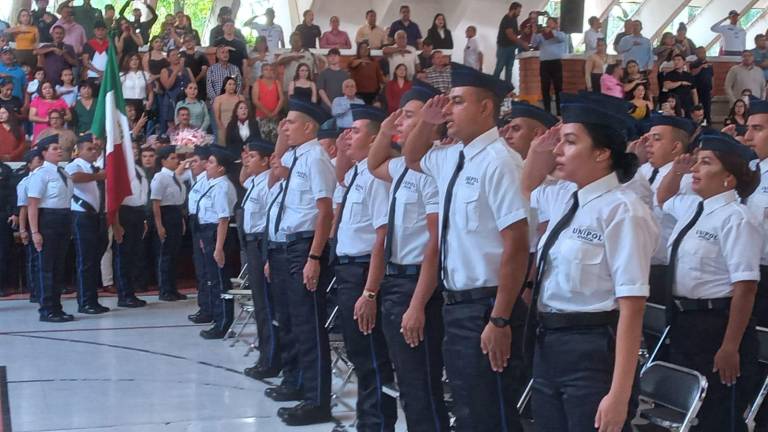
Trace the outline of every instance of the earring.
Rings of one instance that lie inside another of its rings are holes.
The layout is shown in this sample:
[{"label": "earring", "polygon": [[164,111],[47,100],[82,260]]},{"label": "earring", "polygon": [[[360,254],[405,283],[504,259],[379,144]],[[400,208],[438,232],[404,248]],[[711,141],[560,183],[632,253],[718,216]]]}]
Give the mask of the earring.
[{"label": "earring", "polygon": [[724,188],[728,188],[728,181],[726,180],[725,179],[723,184]]}]

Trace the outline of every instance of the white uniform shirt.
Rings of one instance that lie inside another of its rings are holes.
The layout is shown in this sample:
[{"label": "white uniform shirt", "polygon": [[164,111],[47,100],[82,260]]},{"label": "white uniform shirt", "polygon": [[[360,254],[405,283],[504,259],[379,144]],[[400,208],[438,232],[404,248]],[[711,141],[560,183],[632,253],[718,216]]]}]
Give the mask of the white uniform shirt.
[{"label": "white uniform shirt", "polygon": [[757,219],[761,224],[764,233],[764,244],[761,259],[761,265],[768,265],[768,238],[765,238],[768,234],[768,159],[760,160],[761,178],[759,186],[752,195],[750,195],[747,201],[747,206],[753,213]]},{"label": "white uniform shirt", "polygon": [[285,186],[285,180],[280,180],[271,187],[267,196],[267,200],[268,204],[266,212],[267,212],[267,221],[268,225],[266,226],[268,234],[268,240],[276,242],[285,242],[286,240],[285,225],[281,223],[280,229],[275,233],[275,223],[280,201],[284,192]]},{"label": "white uniform shirt", "polygon": [[[629,296],[647,297],[649,293],[649,281],[650,261],[658,241],[658,226],[649,208],[633,193],[621,186],[615,173],[612,173],[578,190],[579,207],[570,224],[562,231],[546,257],[547,264],[543,275],[539,308],[545,312],[598,312],[615,310],[618,306],[617,298]],[[551,193],[549,206],[552,210],[549,226],[540,243],[538,260],[542,260],[541,249],[551,231],[572,205],[572,192],[568,188],[562,187],[559,194]]]},{"label": "white uniform shirt", "polygon": [[349,185],[348,192],[338,230],[336,252],[337,256],[361,256],[371,254],[376,238],[376,229],[387,224],[388,208],[388,184],[374,177],[369,171],[367,159],[356,163],[358,174],[355,181],[351,183],[354,172],[354,167],[345,174],[345,184]]},{"label": "white uniform shirt", "polygon": [[[46,161],[41,167],[30,175],[27,187],[27,193],[28,197],[41,199],[39,208],[62,209],[70,209],[71,203],[70,203],[74,188],[74,184],[67,174],[65,170],[58,171],[59,167],[51,163]],[[65,176],[66,182],[61,178],[61,174]]]},{"label": "white uniform shirt", "polygon": [[[670,162],[660,168],[654,182],[651,186],[653,197],[651,209],[660,229],[660,240],[651,262],[652,265],[666,265],[668,261],[668,256],[667,243],[674,228],[677,222],[676,218],[671,214],[666,212],[659,206],[657,198],[657,191],[664,178],[672,168],[673,163]],[[654,167],[649,163],[644,163],[638,170],[637,176],[639,175],[650,181]]]},{"label": "white uniform shirt", "polygon": [[[679,246],[675,268],[675,284],[672,291],[675,296],[698,299],[724,298],[732,296],[732,284],[739,281],[758,281],[760,277],[759,267],[761,254],[763,249],[763,232],[760,222],[745,205],[740,204],[737,193],[731,190],[705,200],[702,215],[683,239]],[[669,250],[678,233],[694,216],[700,197],[687,194],[682,195],[678,194],[664,204],[663,210],[676,216],[678,222],[668,242]]]},{"label": "white uniform shirt", "polygon": [[137,165],[135,165],[135,176],[131,180],[131,189],[134,193],[124,199],[122,205],[133,207],[143,207],[147,205],[149,194],[149,184],[148,177],[145,170]]},{"label": "white uniform shirt", "polygon": [[284,40],[283,30],[281,26],[273,23],[271,26],[254,22],[249,26],[258,32],[260,36],[265,38],[268,47],[268,51],[272,53],[276,53],[280,50],[279,43]]},{"label": "white uniform shirt", "polygon": [[[281,160],[284,166],[290,168],[294,158],[298,158],[290,177],[286,192],[285,207],[283,211],[280,229],[284,230],[287,235],[305,231],[314,231],[318,213],[316,201],[323,198],[332,198],[336,183],[334,169],[326,152],[317,139],[313,139],[286,153]],[[279,208],[279,200],[275,207]]]},{"label": "white uniform shirt", "polygon": [[161,206],[180,206],[184,203],[186,192],[186,188],[181,180],[176,177],[174,171],[164,167],[153,177],[150,189],[151,189],[150,200],[159,200]]},{"label": "white uniform shirt", "polygon": [[[101,199],[97,183],[96,181],[74,183],[74,195],[84,200],[93,207],[93,210],[99,211]],[[65,167],[66,172],[71,176],[77,173],[95,174],[92,164],[80,158],[76,158]],[[89,211],[79,205],[73,200],[71,203],[71,211],[86,212]]]},{"label": "white uniform shirt", "polygon": [[598,39],[605,38],[605,37],[601,31],[597,31],[590,28],[584,33],[585,53],[588,57],[596,52]]},{"label": "white uniform shirt", "polygon": [[[424,249],[429,240],[426,215],[439,213],[439,192],[433,178],[413,170],[408,170],[396,194],[394,223],[394,230],[392,234],[392,262],[401,265],[417,265],[423,263]],[[393,180],[389,192],[387,204],[387,213],[391,202],[396,182],[406,168],[404,157],[399,157],[389,160],[388,165],[389,173]]]},{"label": "white uniform shirt", "polygon": [[27,185],[31,174],[26,176],[20,180],[16,187],[16,193],[17,197],[16,206],[19,207],[28,206]]},{"label": "white uniform shirt", "polygon": [[199,207],[198,220],[200,224],[217,224],[222,219],[232,217],[234,207],[237,201],[237,194],[234,186],[225,174],[217,178],[207,180],[207,187],[199,199]]},{"label": "white uniform shirt", "polygon": [[[500,231],[514,223],[527,218],[529,209],[528,201],[524,198],[520,190],[520,178],[522,170],[522,160],[519,154],[507,146],[505,141],[499,137],[498,129],[493,127],[468,144],[434,147],[420,160],[420,168],[426,174],[434,178],[440,193],[440,228],[442,232],[442,218],[449,217],[449,227],[446,239],[445,285],[447,289],[456,291],[491,286],[497,286],[503,248]],[[465,157],[464,166],[455,184],[449,216],[442,213],[448,185],[463,150]]]},{"label": "white uniform shirt", "polygon": [[719,33],[722,37],[721,44],[723,51],[736,51],[741,52],[746,49],[746,31],[740,25],[724,24],[720,24],[724,21],[719,22],[711,27],[711,32]]},{"label": "white uniform shirt", "polygon": [[472,38],[468,39],[464,49],[464,53],[463,64],[467,66],[477,70],[481,70],[482,65],[480,63],[480,51],[479,46],[477,40],[477,36]]},{"label": "white uniform shirt", "polygon": [[[197,215],[198,203],[202,195],[208,190],[209,184],[207,176],[207,172],[203,171],[195,179],[194,183],[190,189],[187,200],[188,212],[191,215]],[[192,177],[191,170],[189,174],[190,179]]]},{"label": "white uniform shirt", "polygon": [[262,233],[265,227],[267,214],[269,189],[268,180],[271,171],[269,169],[257,175],[249,177],[244,184],[246,191],[242,204],[243,210],[243,231],[248,234]]}]

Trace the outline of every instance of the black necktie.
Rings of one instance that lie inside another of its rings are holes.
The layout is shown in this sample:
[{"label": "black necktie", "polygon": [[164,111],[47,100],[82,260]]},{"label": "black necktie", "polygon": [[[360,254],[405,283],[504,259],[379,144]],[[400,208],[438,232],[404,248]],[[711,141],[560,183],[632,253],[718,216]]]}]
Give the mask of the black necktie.
[{"label": "black necktie", "polygon": [[458,177],[463,168],[464,164],[465,156],[462,149],[460,152],[457,164],[447,186],[443,210],[443,215],[439,247],[440,251],[440,258],[438,268],[438,281],[445,280],[443,273],[446,259],[446,251],[447,235],[449,224],[449,217],[453,192],[454,187]]},{"label": "black necktie", "polygon": [[395,183],[389,208],[386,239],[385,242],[385,252],[384,257],[387,264],[391,261],[392,256],[394,229],[394,224],[396,201],[396,195],[409,169],[406,167],[398,178]]},{"label": "black necktie", "polygon": [[293,152],[293,160],[289,169],[289,172],[283,188],[283,192],[278,209],[275,221],[274,234],[277,234],[282,220],[282,215],[284,210],[288,189],[293,171],[296,165],[298,159],[298,155],[296,154],[296,150],[294,147]]},{"label": "black necktie", "polygon": [[688,232],[692,229],[703,213],[703,201],[699,201],[695,214],[689,221],[679,232],[672,242],[669,258],[669,263],[667,269],[667,276],[668,280],[666,296],[666,307],[667,323],[670,324],[674,316],[673,289],[675,281],[675,271],[677,254],[682,241]]},{"label": "black necktie", "polygon": [[140,172],[140,171],[136,166],[135,169],[135,173],[137,180],[138,180],[140,184],[143,178],[143,177]]},{"label": "black necktie", "polygon": [[579,207],[578,196],[578,191],[574,191],[571,198],[572,203],[569,209],[560,219],[553,228],[543,244],[539,258],[536,280],[532,292],[531,301],[526,319],[524,349],[530,359],[533,353],[533,336],[535,332],[538,304],[538,298],[540,294],[544,273],[546,270],[546,264],[549,253],[560,235],[572,221]]},{"label": "black necktie", "polygon": [[254,180],[248,190],[242,202],[241,207],[245,207],[245,206],[255,187],[255,180]]},{"label": "black necktie", "polygon": [[649,179],[648,180],[650,185],[653,185],[659,173],[659,169],[657,168],[653,168],[653,170]]},{"label": "black necktie", "polygon": [[172,178],[174,182],[179,189],[180,192],[183,192],[182,186],[180,182],[174,173],[173,175],[172,173]]},{"label": "black necktie", "polygon": [[277,200],[285,190],[283,182],[279,186],[278,192],[272,200],[268,206],[266,212],[266,221],[263,233],[263,237],[261,246],[262,252],[262,256],[265,260],[268,255],[268,231],[270,220],[271,209],[272,209]]},{"label": "black necktie", "polygon": [[63,182],[65,187],[68,187],[68,178],[64,168],[60,167],[57,167],[57,172]]},{"label": "black necktie", "polygon": [[201,204],[202,199],[215,187],[215,185],[211,185],[200,197],[197,201],[195,212],[199,219],[199,212]]},{"label": "black necktie", "polygon": [[[97,181],[97,186],[99,193],[99,213],[103,213],[105,208],[105,186],[104,181]],[[102,170],[93,164],[91,164],[91,168],[93,172],[93,174],[97,174]]]},{"label": "black necktie", "polygon": [[349,194],[352,189],[358,175],[358,167],[356,163],[353,168],[353,174],[351,178],[350,182],[347,188],[344,193],[339,209],[337,222],[335,227],[334,232],[332,237],[338,241],[337,236],[342,219],[346,202]]}]

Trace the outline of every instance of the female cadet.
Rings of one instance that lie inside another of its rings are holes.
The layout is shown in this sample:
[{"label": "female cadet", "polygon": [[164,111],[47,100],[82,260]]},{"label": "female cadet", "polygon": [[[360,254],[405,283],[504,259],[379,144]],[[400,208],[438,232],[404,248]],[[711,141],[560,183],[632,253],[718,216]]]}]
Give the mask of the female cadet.
[{"label": "female cadet", "polygon": [[[559,138],[549,133],[548,147],[554,146],[554,175],[576,185],[577,190],[564,186],[559,193],[548,194],[551,222],[539,245],[538,269],[527,330],[533,331],[532,316],[538,319],[534,353],[532,407],[538,431],[584,431],[597,429],[601,432],[627,430],[637,404],[633,394],[644,306],[649,290],[648,282],[650,261],[658,240],[658,227],[647,205],[620,184],[634,176],[637,164],[635,157],[626,153],[626,139],[623,132],[632,121],[622,112],[588,97],[565,98],[562,106],[563,120]],[[529,159],[540,157],[546,153],[538,149],[529,153]]]},{"label": "female cadet", "polygon": [[156,162],[157,174],[153,177],[150,188],[150,199],[152,203],[152,209],[158,240],[157,246],[158,268],[159,299],[165,301],[173,301],[187,299],[185,295],[179,293],[176,286],[176,276],[177,256],[180,248],[184,227],[182,208],[186,194],[186,188],[178,177],[179,161],[174,146],[164,146],[157,151]]},{"label": "female cadet", "polygon": [[36,148],[26,151],[22,158],[29,174],[21,179],[16,188],[18,213],[19,219],[19,231],[20,237],[26,249],[27,257],[26,269],[27,285],[30,295],[30,302],[34,303],[38,301],[39,290],[36,284],[37,276],[39,271],[36,258],[34,245],[30,238],[28,228],[28,184],[31,176],[43,163],[41,152]]},{"label": "female cadet", "polygon": [[207,179],[207,187],[198,200],[198,235],[202,248],[207,287],[210,287],[211,307],[213,326],[200,332],[200,336],[206,339],[220,339],[224,337],[233,319],[233,305],[231,300],[223,300],[220,295],[231,287],[229,276],[225,272],[225,257],[224,248],[230,219],[234,214],[234,206],[237,200],[237,194],[234,187],[227,177],[227,173],[234,167],[234,163],[238,155],[231,154],[226,148],[218,146],[211,146],[211,155],[208,159],[206,167]]},{"label": "female cadet", "polygon": [[[670,322],[670,362],[699,371],[708,381],[707,395],[698,415],[700,431],[747,431],[742,414],[754,393],[757,374],[757,342],[754,324],[750,321],[760,274],[759,268],[763,242],[761,223],[738,199],[747,197],[756,189],[760,179],[760,172],[753,169],[758,155],[726,134],[713,133],[702,135],[699,140],[700,146],[695,161],[688,155],[678,157],[660,187],[658,198],[665,211],[676,217],[677,223],[668,243],[670,277],[674,278],[667,305]],[[695,194],[676,194],[682,176],[690,171],[692,175],[692,188]]]},{"label": "female cadet", "polygon": [[30,176],[27,192],[28,198],[28,218],[33,243],[36,250],[39,268],[37,286],[39,293],[39,305],[40,321],[53,322],[65,322],[74,320],[72,315],[63,313],[61,302],[62,287],[56,285],[60,275],[65,269],[65,259],[71,224],[70,217],[70,206],[74,185],[64,169],[57,166],[63,155],[62,149],[58,141],[58,135],[52,135],[40,140],[37,145],[44,161],[43,165]]}]

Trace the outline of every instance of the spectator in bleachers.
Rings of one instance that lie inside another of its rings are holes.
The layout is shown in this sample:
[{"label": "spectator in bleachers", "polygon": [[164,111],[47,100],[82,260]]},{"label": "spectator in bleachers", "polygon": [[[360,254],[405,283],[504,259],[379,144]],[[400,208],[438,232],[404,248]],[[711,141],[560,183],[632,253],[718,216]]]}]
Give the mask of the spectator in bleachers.
[{"label": "spectator in bleachers", "polygon": [[108,56],[109,41],[107,38],[107,31],[106,24],[102,21],[94,23],[94,37],[90,39],[83,49],[81,57],[83,68],[83,78],[99,83],[105,70]]},{"label": "spectator in bleachers", "polygon": [[619,98],[623,98],[625,93],[624,88],[622,85],[621,80],[623,73],[623,69],[619,63],[612,63],[607,66],[605,72],[600,79],[600,93]]},{"label": "spectator in bleachers", "polygon": [[476,26],[468,26],[465,32],[465,36],[467,40],[464,50],[463,64],[482,72],[483,60],[483,53],[480,51],[476,36],[477,34]]},{"label": "spectator in bleachers", "polygon": [[[224,31],[223,27],[226,22],[233,19],[232,8],[225,6],[220,8],[217,19],[219,24],[212,29],[211,30],[209,36],[209,46],[216,46],[215,42],[224,35]],[[245,37],[243,35],[240,30],[235,28],[234,33],[235,37],[241,40],[245,41]]]},{"label": "spectator in bleachers", "polygon": [[585,63],[585,78],[587,90],[593,92],[600,93],[600,79],[606,67],[608,59],[607,52],[607,44],[605,39],[602,38],[598,39],[595,52],[588,57]]},{"label": "spectator in bleachers", "polygon": [[412,82],[407,77],[407,66],[403,64],[399,64],[395,68],[394,78],[386,83],[384,93],[386,100],[388,113],[390,114],[398,110],[401,98],[412,86]]},{"label": "spectator in bleachers", "polygon": [[624,71],[622,81],[624,85],[624,92],[628,92],[632,88],[638,83],[641,82],[645,83],[647,87],[649,84],[649,82],[647,75],[641,72],[638,63],[634,60],[629,60],[624,66]]},{"label": "spectator in bleachers", "polygon": [[79,86],[78,98],[72,110],[73,119],[72,124],[75,132],[78,136],[91,130],[96,107],[95,92],[95,85],[89,81],[82,81]]},{"label": "spectator in bleachers", "polygon": [[153,6],[148,2],[143,3],[144,7],[146,7],[148,12],[151,16],[143,20],[141,8],[136,7],[132,9],[132,21],[124,14],[129,5],[133,4],[133,0],[126,0],[126,1],[119,11],[119,16],[129,21],[134,31],[140,35],[143,42],[141,45],[148,42],[150,39],[151,30],[158,19],[157,13]]},{"label": "spectator in bleachers", "polygon": [[633,20],[629,19],[625,19],[623,27],[623,31],[619,32],[615,37],[613,42],[613,46],[614,50],[617,54],[621,54],[619,49],[619,45],[622,39],[626,36],[632,33]]},{"label": "spectator in bleachers", "polygon": [[53,37],[53,42],[39,46],[34,52],[38,57],[38,64],[42,63],[46,78],[52,81],[56,84],[60,83],[61,71],[66,68],[70,68],[79,65],[74,48],[64,42],[65,30],[60,26],[56,26],[51,29],[51,33]]},{"label": "spectator in bleachers", "polygon": [[647,118],[653,110],[653,105],[650,99],[649,92],[645,84],[643,83],[638,83],[628,93],[627,97],[633,105],[629,112],[630,115],[637,120],[641,120]]},{"label": "spectator in bleachers", "polygon": [[13,84],[13,95],[23,100],[24,96],[24,89],[26,86],[26,74],[20,65],[16,63],[13,50],[9,47],[0,48],[0,77]]},{"label": "spectator in bleachers", "polygon": [[276,142],[277,138],[277,130],[280,113],[284,103],[284,95],[280,84],[276,78],[276,72],[274,64],[266,64],[262,66],[262,72],[261,76],[253,85],[251,91],[251,101],[256,111],[256,115],[263,138],[271,142]]},{"label": "spectator in bleachers", "polygon": [[754,39],[756,47],[752,50],[755,65],[756,65],[762,69],[766,80],[768,80],[768,40],[764,34],[757,34]]},{"label": "spectator in bleachers", "polygon": [[732,105],[729,112],[727,117],[724,120],[724,126],[734,125],[741,126],[746,126],[747,123],[748,111],[747,103],[741,99],[737,99]]},{"label": "spectator in bleachers", "polygon": [[661,99],[661,115],[683,117],[683,112],[678,99],[675,95],[670,93],[666,95],[666,99]]},{"label": "spectator in bleachers", "polygon": [[72,108],[77,100],[77,88],[75,85],[74,74],[71,68],[62,70],[60,78],[61,84],[56,85],[55,90],[59,97],[65,101],[70,109]]},{"label": "spectator in bleachers", "polygon": [[339,128],[351,128],[353,123],[352,104],[364,104],[364,101],[356,96],[357,90],[354,80],[348,79],[343,84],[343,94],[333,100],[331,112],[336,120],[336,126]]},{"label": "spectator in bleachers", "polygon": [[401,5],[399,10],[400,18],[392,23],[389,28],[388,39],[389,37],[390,42],[396,42],[395,37],[398,31],[405,31],[407,38],[407,45],[413,46],[419,49],[422,41],[422,34],[418,25],[410,19],[410,7],[407,5]]},{"label": "spectator in bleachers", "polygon": [[675,36],[670,32],[664,32],[660,39],[659,46],[653,48],[653,53],[656,57],[656,61],[659,65],[659,73],[667,72],[673,69],[672,60],[673,55],[679,52],[675,42]]},{"label": "spectator in bleachers", "polygon": [[706,49],[703,47],[697,47],[694,52],[696,59],[689,64],[690,72],[693,73],[696,90],[699,96],[699,101],[702,106],[707,124],[711,124],[711,109],[713,82],[713,78],[714,74],[712,66],[707,59],[706,54]]},{"label": "spectator in bleachers", "polygon": [[385,82],[385,79],[377,60],[371,57],[369,45],[365,41],[358,44],[356,56],[351,61],[349,65],[350,71],[357,88],[357,95],[367,104],[372,104],[376,98]]},{"label": "spectator in bleachers", "polygon": [[295,32],[290,35],[291,52],[283,54],[278,57],[277,64],[285,67],[283,74],[283,89],[286,94],[295,74],[299,64],[303,63],[309,65],[311,73],[315,74],[318,69],[318,64],[321,60],[313,54],[307,49],[302,46],[301,36]]},{"label": "spectator in bleachers", "polygon": [[415,47],[408,44],[407,33],[403,29],[394,34],[395,45],[382,49],[388,59],[389,71],[390,71],[389,78],[393,78],[394,68],[399,64],[405,64],[408,68],[408,80],[412,79],[414,74],[421,69],[417,59],[418,54]]},{"label": "spectator in bleachers", "polygon": [[451,32],[447,27],[446,20],[444,14],[438,13],[434,17],[432,26],[428,30],[426,39],[431,40],[435,49],[452,50],[454,45]]},{"label": "spectator in bleachers", "polygon": [[355,39],[356,44],[360,44],[361,42],[366,41],[371,49],[381,49],[387,42],[387,34],[385,30],[376,24],[377,16],[375,10],[368,10],[366,13],[366,23],[360,27],[357,31]]},{"label": "spectator in bleachers", "polygon": [[24,101],[13,94],[14,85],[11,80],[2,79],[0,82],[0,107],[5,107],[19,115],[23,113],[25,104]]},{"label": "spectator in bleachers", "polygon": [[591,56],[593,54],[597,51],[598,40],[605,38],[604,34],[601,30],[602,26],[602,23],[598,17],[593,16],[588,19],[589,29],[584,33],[585,53],[587,56]]},{"label": "spectator in bleachers", "polygon": [[88,39],[84,28],[75,19],[73,15],[72,8],[66,5],[59,8],[60,18],[56,23],[51,30],[52,32],[57,27],[64,29],[65,33],[63,40],[64,43],[72,46],[76,55],[79,55]]},{"label": "spectator in bleachers", "polygon": [[432,55],[434,48],[433,43],[430,39],[426,39],[422,41],[422,48],[417,57],[419,65],[420,70],[425,70],[432,66]]},{"label": "spectator in bleachers", "polygon": [[173,23],[167,21],[162,23],[161,28],[162,29],[159,35],[162,42],[162,47],[163,51],[167,51],[174,48],[182,46],[182,40],[180,36],[176,33]]},{"label": "spectator in bleachers", "polygon": [[215,97],[213,103],[213,116],[216,124],[217,142],[220,145],[225,145],[226,131],[226,127],[234,114],[234,111],[238,102],[246,100],[239,93],[236,78],[228,76],[223,79],[221,90],[221,94]]},{"label": "spectator in bleachers", "polygon": [[557,115],[560,115],[560,93],[562,92],[563,80],[563,73],[562,58],[566,52],[567,35],[559,30],[559,22],[557,18],[548,16],[545,29],[534,37],[532,45],[539,49],[541,87],[544,109],[551,112],[552,110],[551,104],[550,87],[554,87],[556,108]]},{"label": "spectator in bleachers", "polygon": [[251,137],[261,138],[261,134],[257,120],[249,106],[249,103],[243,99],[235,104],[232,117],[226,127],[226,146],[233,155],[239,155],[243,152],[245,144]]},{"label": "spectator in bleachers", "polygon": [[142,105],[134,102],[130,102],[126,101],[126,116],[128,120],[129,128],[131,132],[131,136],[134,141],[141,137],[143,137],[147,135],[148,114],[142,110]]},{"label": "spectator in bleachers", "polygon": [[120,30],[120,34],[115,39],[115,43],[120,64],[122,65],[127,58],[132,55],[138,53],[139,47],[144,45],[144,41],[140,33],[134,30],[134,26],[122,18],[118,23]]},{"label": "spectator in bleachers", "polygon": [[314,104],[318,103],[318,98],[317,87],[313,79],[309,65],[301,62],[297,68],[292,81],[289,85],[288,93],[289,97],[294,97],[302,100],[306,102],[310,102]]},{"label": "spectator in bleachers", "polygon": [[47,122],[43,124],[43,128],[33,141],[37,142],[51,135],[59,135],[58,139],[63,152],[62,161],[70,161],[72,158],[72,153],[77,141],[77,137],[74,132],[65,126],[65,121],[69,121],[65,117],[65,111],[57,109],[53,109],[47,113]]},{"label": "spectator in bleachers", "polygon": [[519,49],[524,50],[528,50],[528,44],[519,39],[519,29],[517,20],[522,10],[522,6],[519,2],[515,1],[510,6],[507,13],[502,18],[499,27],[497,37],[497,43],[496,64],[493,76],[499,78],[503,69],[505,71],[504,80],[509,83],[511,83],[516,51]]},{"label": "spectator in bleachers", "polygon": [[37,46],[39,39],[39,35],[37,27],[33,25],[31,12],[27,9],[21,9],[18,14],[17,19],[17,25],[10,28],[5,32],[12,34],[16,43],[15,50],[16,59],[20,65],[28,65],[31,69],[37,65],[37,58],[34,54],[34,50]]},{"label": "spectator in bleachers", "polygon": [[317,41],[321,36],[321,30],[319,26],[314,23],[314,12],[311,10],[305,10],[303,13],[303,19],[302,23],[298,25],[294,31],[300,35],[301,39],[302,47],[309,49],[317,48]]},{"label": "spectator in bleachers", "polygon": [[[163,48],[162,38],[159,36],[153,36],[150,42],[150,50],[144,55],[142,64],[143,70],[149,72],[151,81],[159,83],[161,72],[170,65],[169,64],[165,50]],[[163,90],[156,85],[155,85],[155,88],[159,94]]]},{"label": "spectator in bleachers", "polygon": [[195,83],[194,77],[190,69],[186,67],[182,59],[179,54],[179,50],[175,48],[167,51],[167,57],[170,65],[161,72],[160,83],[164,89],[164,91],[160,98],[160,103],[158,108],[159,132],[161,134],[165,133],[167,129],[172,127],[174,123],[176,104],[178,100],[183,98],[185,89],[189,83]]},{"label": "spectator in bleachers", "polygon": [[202,100],[206,100],[206,77],[209,66],[209,61],[207,55],[203,52],[197,50],[196,46],[196,42],[192,35],[185,35],[183,48],[180,52],[181,57],[184,59],[185,66],[190,69],[194,77],[198,87],[198,99]]},{"label": "spectator in bleachers", "polygon": [[175,108],[175,116],[174,123],[179,123],[178,118],[178,112],[180,108],[186,108],[189,114],[189,123],[192,128],[199,129],[205,132],[210,125],[210,118],[208,110],[204,102],[198,98],[199,94],[199,87],[195,80],[187,83],[184,89],[184,98],[176,103]]},{"label": "spectator in bleachers", "polygon": [[126,103],[133,103],[137,110],[137,117],[141,117],[144,112],[150,110],[154,103],[155,96],[153,82],[148,72],[141,69],[141,59],[139,53],[134,53],[126,58],[123,64],[123,68],[120,76],[122,93]]},{"label": "spectator in bleachers", "polygon": [[324,32],[320,38],[319,47],[325,49],[335,48],[340,49],[351,49],[351,42],[347,33],[339,29],[340,22],[338,16],[332,16],[330,19],[331,30]]},{"label": "spectator in bleachers", "polygon": [[184,36],[188,34],[192,36],[195,40],[197,45],[199,45],[201,40],[200,39],[199,32],[192,27],[192,24],[189,16],[182,11],[176,11],[176,23],[174,27],[174,30],[179,41],[180,41],[179,46],[183,45],[183,40]]},{"label": "spectator in bleachers", "polygon": [[451,75],[450,58],[441,51],[437,50],[433,52],[433,66],[426,70],[426,81],[431,85],[444,93],[448,93],[451,87]]},{"label": "spectator in bleachers", "polygon": [[53,38],[50,31],[58,19],[56,15],[48,11],[47,8],[49,4],[49,0],[36,0],[37,9],[32,12],[32,25],[38,27],[39,43],[49,43],[53,41]]},{"label": "spectator in bleachers", "polygon": [[[713,32],[718,33],[722,36],[721,43],[721,54],[725,56],[739,56],[746,48],[746,31],[740,26],[739,21],[740,16],[739,12],[735,10],[731,10],[727,17],[714,24],[710,29]],[[724,24],[725,20],[730,23]]]},{"label": "spectator in bleachers", "polygon": [[664,79],[662,83],[664,90],[677,96],[680,103],[680,108],[683,110],[684,116],[689,117],[693,106],[699,104],[698,96],[694,84],[694,78],[692,74],[686,70],[686,65],[685,58],[680,54],[673,54],[674,69],[664,75]]},{"label": "spectator in bleachers", "polygon": [[94,37],[94,24],[99,21],[103,21],[103,15],[100,9],[96,8],[91,5],[91,0],[83,0],[83,4],[78,6],[73,6],[74,0],[66,0],[62,3],[60,3],[57,10],[60,15],[64,17],[62,10],[65,7],[70,7],[73,18],[73,20],[82,26],[85,32],[86,39]]},{"label": "spectator in bleachers", "polygon": [[252,85],[261,77],[262,71],[262,67],[267,64],[272,64],[275,59],[275,55],[269,51],[269,47],[266,39],[262,36],[258,36],[255,40],[253,48],[248,55],[247,64],[247,79],[249,84]]},{"label": "spectator in bleachers", "polygon": [[[211,108],[212,125],[214,135],[219,136],[223,138],[224,130],[220,128],[227,124],[223,122],[220,122],[216,115],[213,107],[215,103],[215,99],[225,91],[224,85],[227,81],[231,80],[235,82],[235,93],[240,93],[242,90],[242,78],[237,67],[229,63],[229,50],[224,47],[219,47],[216,51],[217,62],[209,68],[206,77],[206,93],[208,100],[208,104]],[[230,111],[233,106],[234,101],[230,105]]]},{"label": "spectator in bleachers", "polygon": [[260,36],[265,38],[270,52],[275,53],[280,49],[285,47],[284,35],[282,27],[274,22],[275,16],[275,11],[271,8],[267,8],[264,14],[266,20],[266,24],[255,23],[255,20],[259,15],[252,17],[245,22],[244,26],[249,27],[257,31]]},{"label": "spectator in bleachers", "polygon": [[33,124],[33,140],[36,141],[40,133],[49,126],[49,113],[53,111],[61,112],[61,116],[64,121],[70,121],[71,117],[69,108],[66,102],[56,95],[54,83],[50,81],[45,81],[40,84],[38,93],[39,97],[30,103],[30,108],[29,119]]},{"label": "spectator in bleachers", "polygon": [[622,55],[625,67],[628,61],[633,60],[637,61],[641,72],[653,70],[654,60],[653,52],[650,40],[642,35],[642,23],[638,20],[632,21],[632,33],[622,38],[619,47],[618,53]]},{"label": "spectator in bleachers", "polygon": [[31,101],[38,97],[39,85],[46,79],[45,72],[42,68],[39,67],[34,70],[33,79],[28,82],[26,89],[26,103]]},{"label": "spectator in bleachers", "polygon": [[694,54],[696,46],[692,40],[687,37],[687,28],[686,23],[680,22],[676,32],[675,39],[675,43],[678,51],[686,58]]},{"label": "spectator in bleachers", "polygon": [[244,41],[236,36],[235,30],[236,30],[234,22],[232,19],[226,19],[223,23],[223,35],[215,41],[214,46],[217,47],[224,46],[229,47],[229,62],[239,68],[242,77],[247,77],[244,73],[247,69],[247,62],[248,58],[247,47]]},{"label": "spectator in bleachers", "polygon": [[115,21],[116,12],[115,8],[113,4],[107,4],[104,6],[104,10],[103,14],[104,18],[103,20],[108,28],[111,29],[114,27]]},{"label": "spectator in bleachers", "polygon": [[5,106],[0,106],[0,161],[4,162],[13,161],[20,161],[26,149],[26,142],[24,132],[17,115],[14,111]]},{"label": "spectator in bleachers", "polygon": [[340,64],[340,53],[337,48],[330,49],[326,58],[328,66],[318,74],[317,81],[318,95],[327,111],[331,110],[332,101],[337,97],[342,96],[342,87],[344,82],[351,77],[347,70],[341,69]]},{"label": "spectator in bleachers", "polygon": [[741,93],[744,89],[749,89],[756,98],[763,99],[765,95],[765,77],[762,70],[754,64],[754,56],[751,51],[743,51],[741,63],[731,67],[726,76],[724,87],[730,103],[734,102],[740,97]]}]

